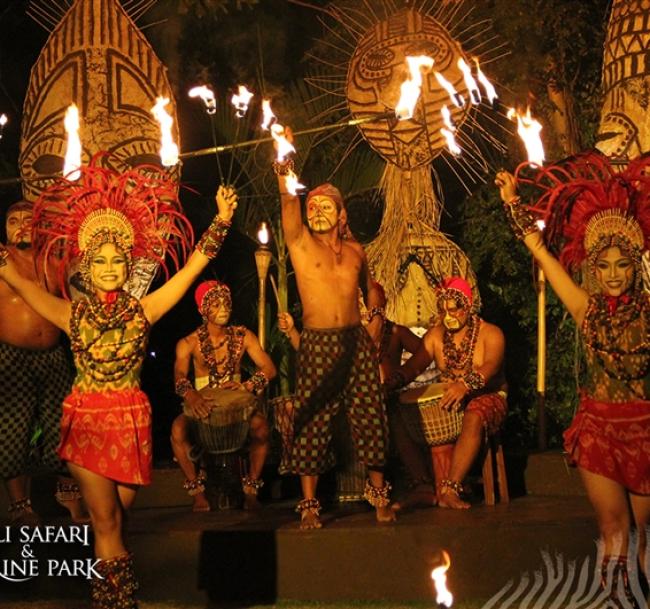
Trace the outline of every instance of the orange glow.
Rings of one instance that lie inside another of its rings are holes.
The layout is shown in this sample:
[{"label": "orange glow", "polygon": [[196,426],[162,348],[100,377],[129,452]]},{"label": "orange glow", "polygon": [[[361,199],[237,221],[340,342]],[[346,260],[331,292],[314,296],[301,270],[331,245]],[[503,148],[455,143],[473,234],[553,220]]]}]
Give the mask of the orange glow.
[{"label": "orange glow", "polygon": [[449,554],[443,550],[442,552],[445,564],[435,568],[431,573],[431,578],[434,582],[436,593],[436,602],[440,605],[444,605],[447,607],[451,607],[453,603],[453,596],[446,586],[446,582],[447,578],[446,573],[449,568],[451,563]]},{"label": "orange glow", "polygon": [[276,118],[271,108],[270,100],[264,98],[262,102],[263,120],[261,126],[262,130],[269,130],[270,125],[276,120]]},{"label": "orange glow", "polygon": [[188,95],[191,99],[192,98],[200,97],[204,104],[205,104],[206,110],[208,114],[216,114],[216,100],[213,91],[208,87],[204,85],[201,86],[196,86],[189,90]]},{"label": "orange glow", "polygon": [[477,76],[478,80],[484,89],[489,102],[493,104],[498,97],[495,88],[492,84],[487,78],[481,70],[480,67],[478,58],[473,58],[476,66]]},{"label": "orange glow", "polygon": [[236,107],[236,116],[241,119],[246,113],[248,109],[249,104],[254,95],[243,85],[238,85],[238,93],[233,95],[231,99],[232,104]]},{"label": "orange glow", "polygon": [[270,126],[271,134],[277,145],[277,161],[280,162],[284,161],[287,155],[296,151],[294,146],[286,139],[285,134],[284,127],[278,123],[275,123]]},{"label": "orange glow", "polygon": [[266,222],[262,222],[258,231],[257,236],[258,240],[261,245],[267,245],[269,241],[269,232],[267,228]]},{"label": "orange glow", "polygon": [[457,92],[451,83],[440,73],[436,71],[434,74],[438,82],[448,93],[452,102],[458,107],[463,107],[465,103],[463,96]]},{"label": "orange glow", "polygon": [[463,75],[465,84],[469,92],[471,102],[476,105],[481,103],[481,94],[478,85],[471,72],[471,70],[463,58],[459,58],[457,64]]},{"label": "orange glow", "polygon": [[71,104],[67,109],[64,121],[64,126],[67,136],[66,152],[64,161],[63,174],[68,180],[75,181],[80,178],[80,172],[78,171],[81,166],[81,158],[82,148],[79,136],[79,129],[80,125],[78,108],[75,104]]},{"label": "orange glow", "polygon": [[293,195],[296,195],[298,191],[304,189],[305,187],[303,184],[299,183],[299,180],[297,176],[294,172],[290,171],[285,180],[285,184],[288,192]]},{"label": "orange glow", "polygon": [[406,58],[409,68],[409,77],[400,85],[400,97],[395,109],[395,115],[400,120],[406,120],[412,118],[418,100],[420,96],[422,84],[422,74],[421,69],[425,68],[429,69],[433,66],[434,60],[427,56],[422,55],[418,56],[407,56]]}]

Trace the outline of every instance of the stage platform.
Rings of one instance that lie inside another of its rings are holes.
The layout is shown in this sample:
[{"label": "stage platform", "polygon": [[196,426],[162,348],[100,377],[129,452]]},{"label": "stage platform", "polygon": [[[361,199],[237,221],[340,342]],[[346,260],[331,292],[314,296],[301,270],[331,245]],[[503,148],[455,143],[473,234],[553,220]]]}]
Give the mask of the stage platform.
[{"label": "stage platform", "polygon": [[[542,550],[580,561],[595,554],[596,529],[590,506],[578,487],[570,489],[577,482],[561,461],[561,455],[542,455],[529,466],[543,479],[525,481],[534,492],[491,508],[479,503],[466,512],[428,508],[401,513],[395,525],[376,525],[374,512],[361,503],[331,504],[323,513],[324,529],[300,532],[293,500],[269,501],[260,512],[249,513],[234,509],[198,514],[189,512],[188,498],[180,489],[182,478],[177,469],[156,470],[154,485],[141,493],[129,522],[129,538],[141,584],[141,599],[152,603],[173,601],[198,607],[217,607],[234,602],[241,605],[271,603],[279,599],[331,602],[384,600],[398,603],[433,600],[430,570],[440,562],[442,549],[450,553],[449,586],[459,600],[486,601],[510,580],[518,581],[525,573],[542,569]],[[87,596],[86,582],[81,577],[49,577],[42,575],[23,583],[0,581],[0,600],[23,600],[56,599],[79,599]],[[91,549],[72,544],[34,544],[31,549],[41,564],[52,559],[91,557]],[[35,494],[35,502],[50,524],[65,524],[60,508],[40,492]],[[21,545],[0,543],[1,559],[19,556]],[[538,492],[550,488],[553,494]]]}]

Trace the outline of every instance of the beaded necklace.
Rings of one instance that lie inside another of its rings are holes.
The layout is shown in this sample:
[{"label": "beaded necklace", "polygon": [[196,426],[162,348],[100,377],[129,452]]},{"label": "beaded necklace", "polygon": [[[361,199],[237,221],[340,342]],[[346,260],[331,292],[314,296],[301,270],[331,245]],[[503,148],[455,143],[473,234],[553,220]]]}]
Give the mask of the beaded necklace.
[{"label": "beaded necklace", "polygon": [[[78,367],[99,383],[113,382],[122,378],[140,362],[144,356],[149,324],[141,313],[140,301],[121,291],[113,303],[104,303],[95,296],[81,299],[73,304],[71,320],[71,348],[78,362]],[[105,339],[106,334],[114,330],[117,338],[110,342]],[[135,328],[136,332],[127,339],[124,334],[127,329]],[[88,324],[82,329],[82,323]]]},{"label": "beaded necklace", "polygon": [[[586,346],[591,350],[599,364],[609,377],[619,381],[628,382],[640,379],[647,375],[650,365],[650,346],[647,340],[641,340],[639,344],[630,348],[620,347],[620,340],[631,323],[643,316],[643,327],[648,328],[650,324],[648,306],[644,307],[644,295],[633,292],[629,303],[620,303],[614,314],[610,315],[606,298],[601,294],[597,295],[591,299],[585,318],[583,329]],[[604,340],[599,340],[599,329],[603,330]],[[629,356],[638,356],[633,359]]]},{"label": "beaded necklace", "polygon": [[480,320],[477,315],[470,315],[467,322],[467,330],[459,346],[455,345],[452,332],[445,327],[443,338],[443,355],[445,367],[445,374],[454,376],[452,370],[463,371],[472,363],[476,344],[480,327]]},{"label": "beaded necklace", "polygon": [[[213,343],[208,330],[207,323],[203,323],[197,330],[201,354],[209,372],[209,385],[212,387],[217,387],[223,382],[232,379],[236,372],[236,366],[240,349],[244,333],[240,327],[229,326],[225,328],[225,336],[216,347]],[[216,353],[225,343],[227,346],[225,355],[219,359],[216,358]]]}]

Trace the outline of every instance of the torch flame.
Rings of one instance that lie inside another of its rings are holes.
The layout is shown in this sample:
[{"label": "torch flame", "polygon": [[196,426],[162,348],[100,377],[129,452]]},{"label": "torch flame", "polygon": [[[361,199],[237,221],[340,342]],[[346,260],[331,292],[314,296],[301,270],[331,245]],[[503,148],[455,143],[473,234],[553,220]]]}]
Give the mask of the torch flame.
[{"label": "torch flame", "polygon": [[458,145],[455,139],[453,132],[444,127],[440,129],[440,133],[445,137],[449,151],[455,156],[459,156],[461,154],[462,150]]},{"label": "torch flame", "polygon": [[270,100],[264,98],[262,102],[263,120],[261,126],[262,130],[269,130],[270,125],[273,123],[276,118],[271,108]]},{"label": "torch flame", "polygon": [[458,59],[457,65],[463,74],[465,84],[468,90],[472,104],[480,104],[481,100],[481,94],[477,83],[473,76],[469,67],[462,57]]},{"label": "torch flame", "polygon": [[487,78],[481,70],[480,67],[478,58],[474,58],[475,66],[476,64],[477,77],[482,86],[484,87],[486,96],[491,104],[494,104],[494,102],[498,97],[495,88],[492,84]]},{"label": "torch flame", "polygon": [[435,76],[439,83],[448,93],[453,103],[458,107],[463,107],[465,103],[463,96],[457,92],[451,83],[440,73],[436,71],[434,72]]},{"label": "torch flame", "polygon": [[0,115],[0,127],[4,127],[4,125],[6,125],[8,121],[7,115],[3,113],[3,114]]},{"label": "torch flame", "polygon": [[208,86],[203,85],[201,86],[196,86],[189,90],[188,96],[192,98],[200,97],[205,105],[207,113],[211,115],[216,113],[216,101],[215,96],[213,92]]},{"label": "torch flame", "polygon": [[453,596],[446,586],[446,573],[451,563],[449,554],[443,550],[442,552],[445,562],[446,563],[432,570],[431,574],[431,578],[434,582],[436,593],[436,602],[440,605],[444,605],[447,607],[451,607],[453,602]]},{"label": "torch flame", "polygon": [[545,159],[545,155],[543,146],[540,135],[543,126],[536,120],[532,118],[529,106],[525,114],[521,114],[513,108],[508,109],[507,117],[512,120],[516,118],[518,126],[517,132],[524,143],[527,151],[529,164],[541,166]]},{"label": "torch flame", "polygon": [[244,85],[238,85],[238,93],[233,95],[231,99],[232,104],[236,107],[236,116],[241,119],[246,113],[248,109],[248,106],[253,95]]},{"label": "torch flame", "polygon": [[404,120],[412,118],[416,104],[420,96],[422,84],[422,77],[421,68],[425,68],[429,69],[433,66],[434,60],[426,55],[408,56],[406,58],[409,68],[409,77],[400,85],[400,97],[395,109],[396,117],[400,120]]},{"label": "torch flame", "polygon": [[294,146],[287,140],[284,134],[284,127],[278,123],[275,123],[270,126],[271,134],[277,145],[277,162],[283,162],[288,154],[296,151]]},{"label": "torch flame", "polygon": [[169,98],[157,97],[155,106],[150,110],[159,123],[161,131],[161,141],[160,156],[162,165],[166,167],[175,166],[178,162],[178,146],[174,143],[171,130],[172,130],[173,120],[172,116],[165,110],[165,106],[170,102]]},{"label": "torch flame", "polygon": [[299,182],[297,175],[293,171],[289,171],[285,179],[285,185],[289,194],[296,195],[298,190],[301,190],[305,188],[305,186]]},{"label": "torch flame", "polygon": [[266,222],[262,222],[258,231],[257,236],[258,240],[261,245],[267,245],[269,241],[269,232],[267,228]]},{"label": "torch flame", "polygon": [[67,109],[64,121],[64,127],[67,134],[67,147],[64,161],[63,174],[68,180],[75,181],[80,178],[81,155],[82,149],[81,143],[78,132],[79,130],[79,113],[76,104],[71,104]]}]

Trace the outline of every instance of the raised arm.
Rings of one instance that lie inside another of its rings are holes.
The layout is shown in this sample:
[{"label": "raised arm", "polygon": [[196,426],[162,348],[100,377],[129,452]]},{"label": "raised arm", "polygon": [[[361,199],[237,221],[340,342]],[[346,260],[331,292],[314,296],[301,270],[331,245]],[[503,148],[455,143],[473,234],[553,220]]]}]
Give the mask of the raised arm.
[{"label": "raised arm", "polygon": [[[285,241],[288,247],[295,245],[302,239],[306,231],[305,227],[302,220],[300,200],[297,196],[290,193],[286,182],[293,170],[293,162],[290,158],[284,161],[274,161],[273,168],[277,176],[281,203],[281,213],[282,225]],[[287,126],[283,134],[289,142],[293,141],[291,130]],[[277,143],[274,142],[274,147],[277,151]]]},{"label": "raised arm", "polygon": [[588,293],[575,283],[560,263],[549,251],[544,244],[542,235],[531,216],[522,206],[516,191],[516,179],[511,173],[504,171],[497,173],[495,183],[499,188],[501,198],[516,236],[523,241],[539,265],[554,290],[578,325],[582,323],[586,312],[589,298]]},{"label": "raised arm", "polygon": [[403,349],[412,354],[415,354],[421,345],[422,339],[411,331],[407,326],[396,325],[396,330]]},{"label": "raised arm", "polygon": [[257,371],[243,384],[246,389],[252,393],[258,394],[262,392],[270,380],[276,376],[276,369],[269,355],[263,349],[256,335],[247,329],[244,339],[244,348],[249,356],[257,367]]},{"label": "raised arm", "polygon": [[220,186],[217,192],[216,199],[218,207],[218,213],[211,225],[203,235],[184,266],[160,288],[142,298],[142,307],[149,322],[153,324],[172,308],[178,302],[207,265],[211,259],[215,258],[219,251],[230,226],[232,216],[237,206],[237,196],[235,190],[231,187]]},{"label": "raised arm", "polygon": [[0,244],[0,279],[4,280],[34,311],[67,334],[70,332],[71,303],[50,293],[34,281],[28,279],[21,275],[11,257],[9,250],[4,246]]}]

